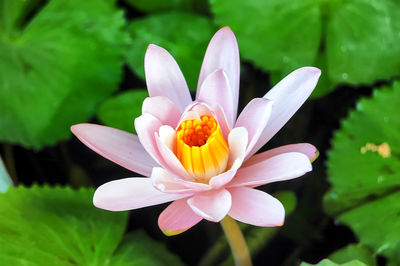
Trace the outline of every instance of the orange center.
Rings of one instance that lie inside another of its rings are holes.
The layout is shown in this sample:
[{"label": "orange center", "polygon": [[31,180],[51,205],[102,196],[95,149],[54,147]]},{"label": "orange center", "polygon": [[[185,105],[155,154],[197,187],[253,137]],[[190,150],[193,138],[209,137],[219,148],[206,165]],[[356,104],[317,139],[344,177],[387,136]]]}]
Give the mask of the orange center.
[{"label": "orange center", "polygon": [[223,136],[219,125],[215,119],[211,116],[203,115],[200,120],[187,120],[182,122],[177,129],[177,157],[190,175],[198,182],[208,183],[208,180],[213,176],[225,171],[227,165],[229,148]]},{"label": "orange center", "polygon": [[177,134],[178,138],[183,140],[183,142],[191,147],[194,146],[201,146],[205,144],[212,133],[214,133],[217,128],[217,124],[216,120],[212,117],[208,116],[202,116],[201,121],[197,120],[191,120],[183,121],[180,125],[178,129]]}]

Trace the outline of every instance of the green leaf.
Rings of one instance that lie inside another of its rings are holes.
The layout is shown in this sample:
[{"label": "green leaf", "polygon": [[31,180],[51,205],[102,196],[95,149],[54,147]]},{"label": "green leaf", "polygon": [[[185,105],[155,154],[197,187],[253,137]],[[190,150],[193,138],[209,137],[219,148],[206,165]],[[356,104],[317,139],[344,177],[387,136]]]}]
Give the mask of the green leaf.
[{"label": "green leaf", "polygon": [[81,189],[76,191],[69,188],[54,187],[56,188],[34,186],[28,189],[23,187],[11,188],[5,193],[0,195],[0,201],[7,204],[0,204],[0,255],[0,265],[103,265],[112,255],[123,235],[127,218],[127,212],[116,213],[104,211],[96,208],[92,205],[93,189]]},{"label": "green leaf", "polygon": [[314,266],[312,265],[319,266],[367,266],[367,265],[357,260],[348,261],[348,262],[340,264],[335,263],[328,259],[325,259],[316,264],[312,264],[306,263],[304,262],[299,265],[302,266]]},{"label": "green leaf", "polygon": [[12,181],[2,160],[1,155],[0,158],[0,192],[4,192],[7,191],[8,188],[13,185]]},{"label": "green leaf", "polygon": [[400,140],[397,135],[400,130],[400,119],[398,115],[398,107],[400,103],[400,83],[396,82],[390,87],[385,87],[374,91],[373,97],[369,99],[364,99],[359,102],[355,111],[352,111],[347,119],[343,121],[341,129],[335,133],[327,164],[328,168],[328,177],[332,187],[325,196],[324,207],[326,211],[351,227],[359,237],[360,243],[372,247],[375,253],[386,256],[398,264],[400,260],[397,254],[400,247],[400,240],[398,236],[400,232],[400,192],[399,188],[400,182],[398,175],[400,171]]},{"label": "green leaf", "polygon": [[[21,144],[27,147],[40,147],[53,144],[60,139],[65,139],[70,136],[69,128],[72,124],[86,121],[95,113],[97,104],[116,89],[122,73],[121,69],[123,61],[122,54],[129,36],[121,30],[125,23],[122,11],[116,10],[112,1],[103,0],[99,1],[93,0],[84,1],[72,0],[68,1],[52,0],[46,2],[44,7],[38,10],[31,20],[21,25],[17,23],[19,15],[25,12],[26,5],[22,4],[22,0],[4,0],[5,9],[0,10],[0,28],[8,29],[0,32],[0,105],[0,139]],[[7,10],[14,10],[10,14]]]},{"label": "green leaf", "polygon": [[133,21],[129,26],[129,32],[131,33],[133,41],[126,55],[128,63],[135,73],[144,79],[144,72],[143,63],[144,55],[148,45],[152,43],[161,46],[170,52],[181,68],[190,89],[196,89],[200,68],[208,43],[215,31],[215,27],[209,18],[193,14],[180,12],[169,12],[149,16],[144,18]]},{"label": "green leaf", "polygon": [[125,92],[118,95],[112,98],[107,99],[100,107],[98,111],[98,116],[102,123],[108,126],[116,128],[135,133],[134,124],[134,118],[135,118],[141,115],[141,109],[143,100],[148,96],[148,91],[140,89],[142,90],[134,90]]},{"label": "green leaf", "polygon": [[127,212],[110,212],[98,209],[92,205],[93,189],[85,189],[73,190],[69,188],[53,187],[41,187],[35,186],[29,189],[24,187],[11,188],[5,193],[0,195],[0,202],[7,203],[0,206],[0,265],[29,265],[33,266],[48,265],[94,265],[126,266],[137,265],[181,265],[180,259],[170,253],[163,245],[151,239],[143,231],[136,231],[123,238],[127,219]]},{"label": "green leaf", "polygon": [[264,70],[272,72],[272,75],[284,76],[296,68],[309,65],[322,67],[322,79],[313,96],[318,97],[327,93],[339,83],[346,83],[357,84],[362,83],[369,84],[381,79],[386,79],[400,75],[400,37],[398,33],[400,29],[400,2],[396,0],[349,0],[345,1],[305,0],[279,0],[269,1],[249,0],[245,1],[235,0],[211,0],[211,8],[217,24],[223,26],[227,25],[231,27],[237,36],[242,56]]},{"label": "green leaf", "polygon": [[281,0],[269,1],[249,0],[245,1],[237,0],[212,0],[211,5],[215,18],[217,24],[230,26],[237,36],[240,49],[241,56],[246,59],[251,60],[256,65],[267,71],[279,71],[286,75],[290,70],[306,65],[311,65],[315,62],[321,37],[321,12],[318,6],[313,1],[303,0]]},{"label": "green leaf", "polygon": [[156,242],[150,238],[142,231],[135,231],[135,232],[128,234],[124,239],[120,246],[117,250],[110,263],[110,265],[126,266],[141,265],[163,266],[166,265],[177,265],[175,266],[183,265],[179,258],[173,255],[166,248],[163,244]]},{"label": "green leaf", "polygon": [[351,260],[356,259],[370,266],[375,266],[377,265],[375,256],[372,253],[370,249],[362,245],[358,244],[351,244],[337,251],[329,256],[329,259],[337,263],[344,263]]},{"label": "green leaf", "polygon": [[371,0],[354,0],[350,1],[337,1],[337,3],[332,3],[330,10],[330,18],[327,23],[327,27],[326,32],[328,69],[329,77],[336,82],[343,82],[355,84],[362,83],[372,83],[376,80],[381,79],[386,79],[400,74],[400,38],[399,32],[400,30],[400,2],[396,0],[383,0],[379,1]]}]

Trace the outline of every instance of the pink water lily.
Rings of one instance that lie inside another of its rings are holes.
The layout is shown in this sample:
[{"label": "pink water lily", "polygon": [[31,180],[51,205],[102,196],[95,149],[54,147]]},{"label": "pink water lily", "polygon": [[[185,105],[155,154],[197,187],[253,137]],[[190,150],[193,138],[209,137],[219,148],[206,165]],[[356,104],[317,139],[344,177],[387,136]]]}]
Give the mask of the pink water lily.
[{"label": "pink water lily", "polygon": [[178,234],[194,226],[203,219],[218,223],[227,215],[242,222],[258,226],[278,226],[284,223],[284,208],[278,200],[255,187],[273,182],[291,179],[301,176],[312,169],[311,162],[316,156],[317,150],[312,144],[302,143],[283,146],[254,155],[290,118],[308,97],[316,85],[320,75],[320,70],[312,67],[306,67],[295,70],[281,81],[262,98],[255,98],[246,106],[237,119],[239,88],[239,56],[236,38],[230,28],[226,27],[219,30],[212,39],[207,49],[201,69],[195,102],[193,101],[184,78],[175,60],[165,49],[155,45],[149,45],[145,57],[145,68],[147,87],[150,96],[143,103],[141,116],[135,119],[136,135],[109,127],[91,124],[80,124],[72,126],[73,133],[87,146],[106,158],[128,169],[145,176],[128,178],[112,181],[102,185],[96,191],[93,199],[94,205],[100,208],[113,211],[124,211],[174,201],[160,214],[158,222],[161,229],[167,235]]}]

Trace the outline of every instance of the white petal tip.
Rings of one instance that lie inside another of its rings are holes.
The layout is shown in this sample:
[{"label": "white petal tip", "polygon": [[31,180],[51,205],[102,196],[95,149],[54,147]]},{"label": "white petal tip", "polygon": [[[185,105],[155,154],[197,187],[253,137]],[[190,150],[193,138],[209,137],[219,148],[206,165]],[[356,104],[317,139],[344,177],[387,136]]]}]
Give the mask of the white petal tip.
[{"label": "white petal tip", "polygon": [[297,70],[299,70],[307,72],[309,72],[309,73],[319,77],[321,74],[321,70],[319,68],[313,67],[303,67],[299,69]]},{"label": "white petal tip", "polygon": [[81,124],[76,124],[71,126],[70,128],[71,132],[75,135],[79,134],[80,130],[81,132],[82,127],[84,127],[90,124],[84,123],[79,123]]}]

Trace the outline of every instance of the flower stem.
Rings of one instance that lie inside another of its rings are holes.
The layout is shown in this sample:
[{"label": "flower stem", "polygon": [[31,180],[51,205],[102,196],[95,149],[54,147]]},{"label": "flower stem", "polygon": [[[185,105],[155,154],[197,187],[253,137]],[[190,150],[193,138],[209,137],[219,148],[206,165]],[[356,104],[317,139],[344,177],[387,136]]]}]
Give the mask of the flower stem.
[{"label": "flower stem", "polygon": [[234,257],[235,265],[240,266],[251,266],[252,264],[248,249],[245,240],[241,231],[238,225],[234,219],[227,215],[221,222],[222,227]]}]

